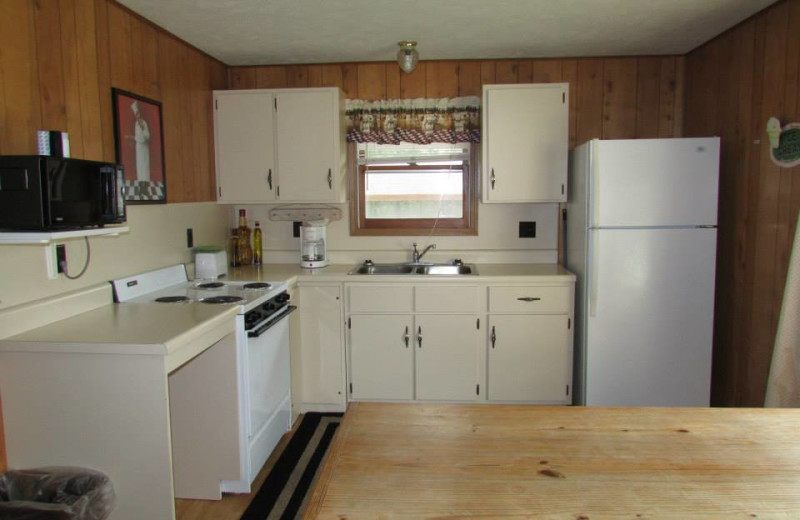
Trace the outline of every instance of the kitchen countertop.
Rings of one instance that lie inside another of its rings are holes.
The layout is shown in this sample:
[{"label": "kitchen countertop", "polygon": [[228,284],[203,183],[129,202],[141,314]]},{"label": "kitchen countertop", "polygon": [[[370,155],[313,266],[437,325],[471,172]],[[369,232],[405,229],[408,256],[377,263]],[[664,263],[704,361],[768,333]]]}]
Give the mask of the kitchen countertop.
[{"label": "kitchen countertop", "polygon": [[513,282],[574,282],[576,276],[558,264],[471,264],[477,267],[477,275],[448,276],[436,275],[348,275],[347,273],[356,268],[360,264],[333,264],[321,269],[304,269],[296,264],[264,264],[260,266],[248,266],[236,268],[230,268],[227,276],[227,280],[254,281],[285,280],[291,285],[300,282],[316,281],[323,282],[368,282],[372,281],[387,282],[439,283],[466,282],[492,283]]},{"label": "kitchen countertop", "polygon": [[111,304],[33,329],[0,341],[0,351],[52,352],[69,353],[106,353],[136,355],[160,355],[174,358],[168,365],[172,366],[189,359],[227,334],[233,332],[238,305],[181,304],[175,305],[161,305],[126,303],[122,304]]}]

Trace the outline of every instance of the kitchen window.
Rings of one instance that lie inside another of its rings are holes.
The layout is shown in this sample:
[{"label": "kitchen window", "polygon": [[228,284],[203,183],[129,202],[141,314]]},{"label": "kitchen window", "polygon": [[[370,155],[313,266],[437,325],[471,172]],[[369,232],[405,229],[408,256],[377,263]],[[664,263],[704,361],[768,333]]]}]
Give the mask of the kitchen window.
[{"label": "kitchen window", "polygon": [[351,235],[477,235],[477,201],[474,165],[479,164],[469,143],[420,145],[409,143],[397,145],[384,145],[366,143],[356,145],[354,180],[351,185]]}]

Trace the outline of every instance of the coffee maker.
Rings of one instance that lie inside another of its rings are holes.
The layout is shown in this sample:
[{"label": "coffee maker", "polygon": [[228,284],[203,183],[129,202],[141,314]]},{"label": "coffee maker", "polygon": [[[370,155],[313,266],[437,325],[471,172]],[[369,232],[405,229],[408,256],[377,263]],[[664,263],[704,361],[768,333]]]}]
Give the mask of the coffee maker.
[{"label": "coffee maker", "polygon": [[326,248],[326,227],[328,223],[328,219],[318,220],[303,222],[300,228],[300,235],[301,267],[311,269],[324,267],[329,264]]}]

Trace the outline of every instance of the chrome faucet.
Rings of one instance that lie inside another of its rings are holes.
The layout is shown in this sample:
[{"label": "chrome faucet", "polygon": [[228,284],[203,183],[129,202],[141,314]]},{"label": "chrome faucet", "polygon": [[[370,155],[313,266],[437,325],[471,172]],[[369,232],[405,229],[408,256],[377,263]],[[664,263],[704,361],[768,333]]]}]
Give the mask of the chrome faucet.
[{"label": "chrome faucet", "polygon": [[417,243],[413,243],[412,263],[419,263],[422,258],[430,249],[435,249],[437,244],[429,244],[421,253],[417,249]]}]

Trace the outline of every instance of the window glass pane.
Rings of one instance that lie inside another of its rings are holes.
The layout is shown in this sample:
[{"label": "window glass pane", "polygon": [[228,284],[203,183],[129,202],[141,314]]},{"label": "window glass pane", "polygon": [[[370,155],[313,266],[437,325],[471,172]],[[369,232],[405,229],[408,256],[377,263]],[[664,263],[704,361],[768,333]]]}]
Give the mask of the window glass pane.
[{"label": "window glass pane", "polygon": [[412,219],[463,218],[463,171],[456,165],[452,165],[452,169],[433,169],[427,166],[394,170],[390,169],[368,170],[365,175],[365,210],[366,218],[393,219]]}]

